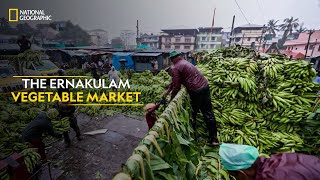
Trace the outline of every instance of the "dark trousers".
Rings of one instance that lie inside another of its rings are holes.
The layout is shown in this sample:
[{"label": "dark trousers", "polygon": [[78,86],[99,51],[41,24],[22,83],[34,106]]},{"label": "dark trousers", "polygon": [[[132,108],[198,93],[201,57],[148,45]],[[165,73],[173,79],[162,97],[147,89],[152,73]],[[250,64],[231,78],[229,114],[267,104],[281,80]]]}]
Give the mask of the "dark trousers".
[{"label": "dark trousers", "polygon": [[[75,132],[76,133],[76,137],[80,137],[81,133],[80,135],[80,130],[78,125],[77,122],[76,117],[72,116],[70,118],[69,116],[70,126]],[[63,134],[65,142],[67,143],[71,143],[70,136],[69,138],[69,134],[68,132],[64,132]]]},{"label": "dark trousers", "polygon": [[209,132],[210,140],[215,141],[217,140],[217,127],[212,107],[210,94],[210,90],[209,86],[206,87],[201,89],[197,91],[193,91],[189,92],[190,97],[191,101],[192,111],[192,117],[194,125],[196,122],[196,118],[197,114],[200,110],[203,115],[207,128]]}]

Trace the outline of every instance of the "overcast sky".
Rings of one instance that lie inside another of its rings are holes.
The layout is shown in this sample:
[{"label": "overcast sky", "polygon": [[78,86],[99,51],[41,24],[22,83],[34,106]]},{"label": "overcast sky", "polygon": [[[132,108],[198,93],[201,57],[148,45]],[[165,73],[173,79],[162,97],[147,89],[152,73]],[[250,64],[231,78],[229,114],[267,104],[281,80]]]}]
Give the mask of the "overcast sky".
[{"label": "overcast sky", "polygon": [[[214,8],[216,8],[215,26],[221,26],[225,28],[231,27],[232,19],[232,15],[236,16],[235,26],[242,25],[247,23],[237,6],[234,0],[4,0],[0,0],[0,17],[7,17],[7,9],[16,7],[22,9],[44,9],[47,14],[51,14],[54,20],[70,20],[87,30],[100,28],[109,31],[111,36],[119,36],[120,30],[135,30],[136,20],[139,19],[140,31],[145,32],[160,32],[161,29],[185,26],[194,28],[207,26],[211,26],[212,17]],[[263,25],[270,19],[278,19],[282,21],[285,18],[293,16],[303,22],[307,28],[311,28],[320,29],[320,0],[237,0],[247,18],[250,23]]]}]

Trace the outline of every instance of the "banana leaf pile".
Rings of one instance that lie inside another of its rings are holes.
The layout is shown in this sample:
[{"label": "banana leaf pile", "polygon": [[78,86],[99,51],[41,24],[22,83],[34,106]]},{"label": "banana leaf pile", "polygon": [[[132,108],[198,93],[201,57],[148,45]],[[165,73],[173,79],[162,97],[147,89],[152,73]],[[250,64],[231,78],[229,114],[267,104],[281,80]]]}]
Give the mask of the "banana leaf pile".
[{"label": "banana leaf pile", "polygon": [[194,139],[194,130],[191,126],[190,117],[191,112],[190,101],[185,89],[182,89],[166,108],[160,116],[156,123],[143,139],[123,166],[121,172],[114,177],[115,180],[132,179],[145,179],[143,180],[164,179],[172,180],[181,179],[230,179],[227,171],[223,169],[221,162],[217,153],[218,149],[207,146],[205,142],[199,144]]}]

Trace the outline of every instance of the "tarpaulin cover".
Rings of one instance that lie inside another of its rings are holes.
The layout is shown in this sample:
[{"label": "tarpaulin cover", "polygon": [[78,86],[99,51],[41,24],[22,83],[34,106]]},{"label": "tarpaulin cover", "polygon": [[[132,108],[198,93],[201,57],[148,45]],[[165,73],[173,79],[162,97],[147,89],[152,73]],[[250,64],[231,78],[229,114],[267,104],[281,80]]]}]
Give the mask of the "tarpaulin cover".
[{"label": "tarpaulin cover", "polygon": [[113,53],[112,58],[112,64],[118,72],[120,69],[120,63],[119,61],[123,59],[127,60],[127,62],[125,64],[126,69],[134,69],[134,63],[131,56],[134,53],[122,52],[116,52],[118,53]]}]

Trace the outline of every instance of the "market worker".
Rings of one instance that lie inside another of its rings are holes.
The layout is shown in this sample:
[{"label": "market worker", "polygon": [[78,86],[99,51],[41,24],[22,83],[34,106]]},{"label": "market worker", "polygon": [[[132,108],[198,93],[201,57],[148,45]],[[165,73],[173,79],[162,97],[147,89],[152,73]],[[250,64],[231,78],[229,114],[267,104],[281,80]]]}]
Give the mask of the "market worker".
[{"label": "market worker", "polygon": [[20,52],[23,52],[31,48],[31,42],[27,39],[25,35],[22,35],[17,42],[17,44],[18,44],[20,48]]},{"label": "market worker", "polygon": [[[41,155],[41,159],[44,160],[46,159],[45,149],[45,145],[42,140],[44,138],[42,137],[43,133],[47,133],[52,136],[56,138],[60,138],[62,136],[60,135],[55,133],[53,129],[53,127],[51,123],[51,119],[49,118],[48,117],[46,113],[42,112],[32,121],[26,126],[22,132],[22,137],[25,142],[28,142],[32,144],[32,146],[38,149],[38,153]],[[50,113],[53,111],[58,111],[55,109],[51,109],[47,112]]]},{"label": "market worker", "polygon": [[[207,79],[202,75],[194,65],[182,58],[178,52],[174,51],[170,53],[169,59],[173,62],[174,66],[172,73],[172,80],[173,86],[172,84],[171,100],[175,97],[181,88],[181,84],[185,86],[187,91],[189,94],[191,101],[193,122],[195,123],[197,114],[199,109],[203,115],[206,125],[209,131],[210,141],[211,145],[218,145],[217,132],[217,128],[215,118],[214,116],[211,102],[210,91]],[[193,125],[195,129],[196,128],[194,123]]]},{"label": "market worker", "polygon": [[157,114],[155,112],[160,106],[161,105],[166,104],[165,99],[160,100],[162,101],[155,103],[157,104],[153,103],[150,103],[145,105],[144,110],[146,111],[146,115],[145,116],[148,126],[149,130],[151,129],[157,120]]},{"label": "market worker", "polygon": [[[58,109],[60,118],[69,117],[70,127],[75,131],[77,139],[80,141],[81,139],[81,135],[79,127],[77,123],[77,120],[75,116],[75,106],[70,106],[71,103],[69,102],[62,102],[58,103]],[[66,142],[66,147],[70,147],[71,143],[70,137],[69,136],[69,132],[65,132],[63,133],[65,144]]]},{"label": "market worker", "polygon": [[[110,71],[108,73],[108,77],[111,83],[112,79],[118,86],[119,78],[117,71],[116,71],[114,66],[112,66]],[[116,91],[116,88],[113,88],[114,91]]]},{"label": "market worker", "polygon": [[320,158],[313,156],[303,154],[295,153],[289,153],[277,154],[273,155],[269,158],[263,157],[259,157],[259,152],[255,147],[246,145],[231,144],[227,144],[223,143],[220,147],[219,152],[221,159],[222,164],[229,172],[233,176],[238,180],[320,180]]}]

